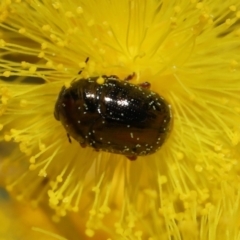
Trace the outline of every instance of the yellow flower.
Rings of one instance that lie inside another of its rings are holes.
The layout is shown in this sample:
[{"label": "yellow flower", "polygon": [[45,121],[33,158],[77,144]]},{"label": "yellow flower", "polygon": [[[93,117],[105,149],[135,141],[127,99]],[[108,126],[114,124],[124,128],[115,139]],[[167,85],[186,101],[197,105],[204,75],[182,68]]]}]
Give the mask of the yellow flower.
[{"label": "yellow flower", "polygon": [[[66,238],[62,238],[59,234],[55,234],[51,233],[56,230],[53,225],[54,225],[44,211],[30,208],[27,204],[18,204],[14,201],[10,199],[7,193],[0,187],[0,205],[1,209],[0,214],[0,226],[1,224],[0,233],[0,240],[14,240],[19,239],[30,240],[34,239],[41,240],[66,240]],[[66,230],[66,227],[64,227],[64,221],[66,225],[67,222],[63,220],[62,229]],[[35,225],[39,227],[31,227]]]},{"label": "yellow flower", "polygon": [[[238,239],[240,235],[239,223],[240,211],[239,201],[240,196],[239,174],[240,146],[240,3],[236,0],[229,1],[163,0],[103,0],[99,1],[67,0],[58,1],[44,0],[3,0],[0,4],[0,94],[1,98],[0,113],[1,140],[9,143],[4,145],[5,158],[1,161],[2,177],[7,189],[18,199],[28,201],[35,206],[42,202],[49,202],[49,206],[55,210],[54,221],[65,215],[70,211],[78,212],[78,217],[83,223],[82,229],[89,238],[95,234],[96,239],[105,234],[103,239],[146,239],[150,240],[181,239]],[[53,111],[56,99],[62,86],[67,85],[78,76],[79,69],[83,69],[81,77],[117,74],[122,79],[135,72],[138,77],[131,82],[135,84],[147,81],[151,83],[151,89],[165,97],[172,106],[174,121],[171,134],[165,145],[155,154],[139,158],[132,163],[124,156],[101,152],[95,152],[90,148],[81,149],[77,142],[69,143],[63,128],[54,118]],[[84,63],[89,56],[89,63]]]}]

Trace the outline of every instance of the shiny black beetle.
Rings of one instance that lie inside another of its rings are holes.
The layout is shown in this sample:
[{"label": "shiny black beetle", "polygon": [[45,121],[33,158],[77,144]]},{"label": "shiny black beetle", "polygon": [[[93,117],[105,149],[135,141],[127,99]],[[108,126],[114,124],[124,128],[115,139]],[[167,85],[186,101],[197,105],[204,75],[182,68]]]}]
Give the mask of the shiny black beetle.
[{"label": "shiny black beetle", "polygon": [[[125,81],[119,80],[117,76],[103,76],[101,77],[91,77],[87,79],[81,79],[72,82],[69,88],[63,87],[56,102],[54,114],[55,118],[60,121],[66,130],[70,141],[70,137],[74,138],[82,147],[91,146],[96,150],[100,150],[125,155],[131,160],[135,160],[139,156],[151,154],[158,150],[169,134],[172,118],[170,105],[158,94],[147,89],[151,85],[147,83],[139,85],[135,85]],[[127,79],[128,81],[134,76],[130,75]]]}]

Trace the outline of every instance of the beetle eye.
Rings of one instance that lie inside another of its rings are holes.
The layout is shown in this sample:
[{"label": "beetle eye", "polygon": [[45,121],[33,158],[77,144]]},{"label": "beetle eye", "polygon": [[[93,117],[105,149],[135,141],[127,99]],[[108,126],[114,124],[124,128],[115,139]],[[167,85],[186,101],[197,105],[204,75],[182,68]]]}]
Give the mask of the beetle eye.
[{"label": "beetle eye", "polygon": [[57,109],[57,104],[56,104],[54,112],[54,116],[57,121],[59,121],[60,120],[59,115],[59,111]]},{"label": "beetle eye", "polygon": [[58,99],[55,105],[54,114],[55,119],[58,121],[60,121],[60,119],[58,105],[59,98],[63,95],[65,90],[66,90],[66,88],[64,85],[61,89],[61,90],[59,94]]}]

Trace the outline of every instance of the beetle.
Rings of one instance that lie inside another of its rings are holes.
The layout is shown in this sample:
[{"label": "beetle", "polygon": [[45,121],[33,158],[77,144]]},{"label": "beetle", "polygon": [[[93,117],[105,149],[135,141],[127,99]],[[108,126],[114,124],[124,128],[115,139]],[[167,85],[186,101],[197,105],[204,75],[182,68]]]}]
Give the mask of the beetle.
[{"label": "beetle", "polygon": [[[134,160],[139,156],[149,155],[157,151],[162,145],[169,134],[172,120],[171,107],[162,96],[148,89],[151,85],[147,82],[139,85],[132,84],[127,81],[120,80],[117,76],[113,75],[109,76],[104,75],[94,77],[84,78],[73,81],[69,87],[62,87],[55,105],[54,115],[56,120],[60,121],[67,132],[70,143],[71,137],[77,141],[83,147],[89,146],[98,151],[100,150],[127,156],[130,160]],[[133,73],[124,80],[130,80],[134,77]]]}]

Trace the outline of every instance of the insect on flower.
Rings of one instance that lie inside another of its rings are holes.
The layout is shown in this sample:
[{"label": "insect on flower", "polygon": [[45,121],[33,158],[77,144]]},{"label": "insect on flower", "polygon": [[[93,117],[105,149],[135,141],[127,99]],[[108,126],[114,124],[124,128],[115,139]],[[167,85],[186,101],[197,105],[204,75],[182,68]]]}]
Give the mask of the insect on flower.
[{"label": "insect on flower", "polygon": [[70,88],[62,87],[55,106],[54,117],[61,122],[67,133],[70,142],[72,137],[83,147],[90,146],[98,151],[100,150],[125,155],[131,160],[135,160],[139,156],[149,155],[157,151],[165,141],[169,133],[172,118],[170,105],[160,96],[156,93],[149,90],[150,84],[146,82],[138,85],[127,82],[132,79],[135,74],[131,74],[123,81],[114,75],[108,76],[105,75],[72,81]]}]

